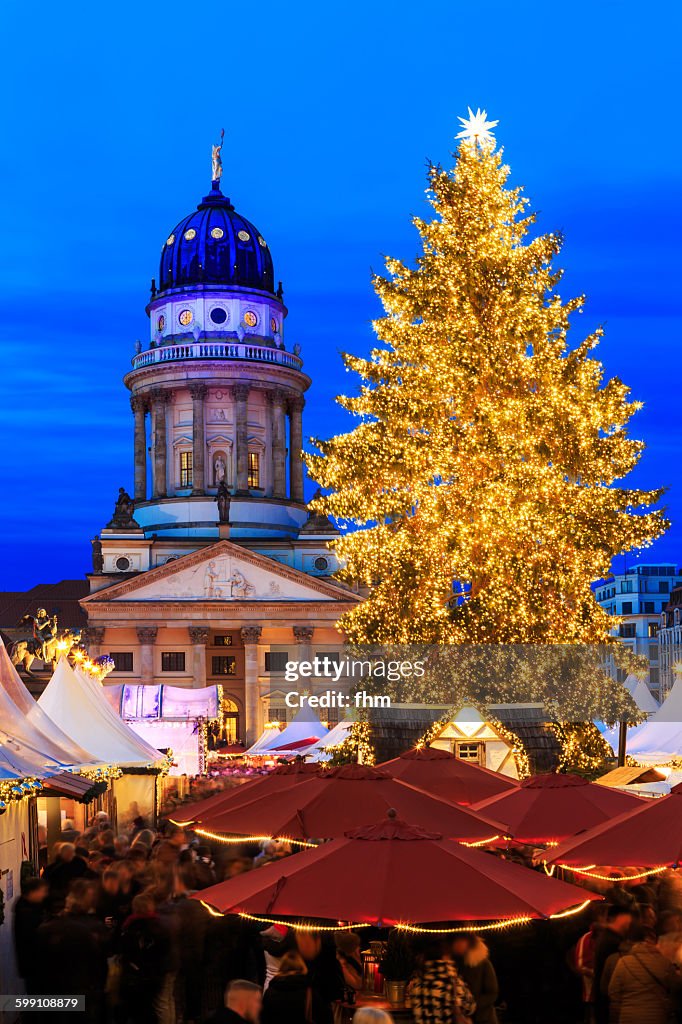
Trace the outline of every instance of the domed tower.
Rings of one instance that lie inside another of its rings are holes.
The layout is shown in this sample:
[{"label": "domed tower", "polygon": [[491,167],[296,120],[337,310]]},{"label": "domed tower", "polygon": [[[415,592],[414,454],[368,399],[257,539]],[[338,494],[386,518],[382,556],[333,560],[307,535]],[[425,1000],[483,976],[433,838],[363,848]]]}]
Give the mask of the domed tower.
[{"label": "domed tower", "polygon": [[284,343],[285,308],[281,285],[275,290],[272,258],[265,238],[251,222],[237,212],[220,187],[221,164],[214,154],[214,177],[210,193],[170,231],[162,247],[158,283],[153,281],[147,312],[150,319],[150,344],[135,355],[132,370],[125,376],[134,415],[134,518],[146,537],[179,544],[180,550],[225,536],[225,515],[220,531],[217,501],[218,489],[229,492],[228,534],[235,540],[295,539],[307,518],[303,494],[303,466],[301,461],[303,396],[310,384],[296,347],[290,352]]}]

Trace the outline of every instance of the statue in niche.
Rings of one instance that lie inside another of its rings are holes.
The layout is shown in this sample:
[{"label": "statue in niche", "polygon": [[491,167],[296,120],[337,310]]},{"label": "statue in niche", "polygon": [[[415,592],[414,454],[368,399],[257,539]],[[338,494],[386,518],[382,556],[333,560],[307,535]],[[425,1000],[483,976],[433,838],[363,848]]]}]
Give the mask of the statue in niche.
[{"label": "statue in niche", "polygon": [[218,507],[219,523],[229,523],[231,497],[224,479],[219,482],[216,500]]},{"label": "statue in niche", "polygon": [[226,464],[222,455],[218,455],[214,461],[214,485],[220,486],[220,484],[225,482],[226,474]]},{"label": "statue in niche", "polygon": [[97,535],[91,540],[92,550],[92,560],[93,572],[98,573],[102,572],[104,567],[104,563],[102,549],[102,544],[99,535]]}]

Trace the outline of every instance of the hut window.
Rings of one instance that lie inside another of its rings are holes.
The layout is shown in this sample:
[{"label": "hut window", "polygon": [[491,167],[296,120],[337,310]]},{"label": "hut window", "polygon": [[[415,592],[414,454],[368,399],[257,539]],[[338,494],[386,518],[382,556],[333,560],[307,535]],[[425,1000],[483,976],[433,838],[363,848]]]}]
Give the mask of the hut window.
[{"label": "hut window", "polygon": [[480,743],[466,743],[458,743],[456,753],[459,758],[466,761],[480,761],[481,745]]}]

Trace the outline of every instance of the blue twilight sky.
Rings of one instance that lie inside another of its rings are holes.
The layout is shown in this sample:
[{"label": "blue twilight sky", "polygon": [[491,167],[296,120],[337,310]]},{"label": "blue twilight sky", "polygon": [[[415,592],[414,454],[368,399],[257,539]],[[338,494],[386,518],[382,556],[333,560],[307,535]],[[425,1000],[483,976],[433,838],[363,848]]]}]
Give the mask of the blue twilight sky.
[{"label": "blue twilight sky", "polygon": [[343,348],[364,354],[373,342],[369,322],[378,309],[369,278],[387,253],[411,260],[418,247],[410,216],[424,212],[425,158],[447,162],[459,114],[480,104],[496,119],[515,182],[524,184],[544,228],[566,232],[564,296],[584,291],[590,300],[578,326],[584,333],[601,320],[608,330],[600,352],[609,373],[621,375],[645,404],[632,429],[650,446],[634,479],[641,487],[667,483],[673,528],[646,557],[682,560],[682,485],[678,456],[682,430],[678,392],[682,362],[679,266],[682,135],[678,123],[679,4],[584,0],[561,4],[524,0],[312,3],[180,2],[40,4],[5,0],[0,17],[3,110],[0,140],[0,425],[3,442],[3,485],[0,498],[0,590],[82,575],[90,566],[90,539],[109,518],[118,485],[132,485],[132,418],[122,381],[137,338],[147,339],[146,299],[164,238],[210,186],[210,144],[225,126],[223,190],[268,239],[290,311],[285,334],[288,347],[298,340],[314,383],[306,406],[306,433],[326,435],[349,424],[332,399],[349,385],[338,354]]}]

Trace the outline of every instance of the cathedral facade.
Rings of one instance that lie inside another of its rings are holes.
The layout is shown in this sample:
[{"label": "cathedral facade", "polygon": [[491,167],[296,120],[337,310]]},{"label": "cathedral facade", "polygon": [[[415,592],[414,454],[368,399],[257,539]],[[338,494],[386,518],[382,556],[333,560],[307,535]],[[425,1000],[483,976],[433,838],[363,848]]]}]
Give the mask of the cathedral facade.
[{"label": "cathedral facade", "polygon": [[310,660],[316,655],[336,656],[343,642],[335,623],[360,597],[331,578],[337,564],[328,545],[337,532],[328,520],[309,512],[304,500],[304,470],[301,454],[305,393],[310,385],[298,347],[285,344],[285,308],[281,284],[275,289],[273,262],[267,243],[256,227],[237,212],[220,187],[220,164],[215,162],[211,192],[166,237],[147,309],[150,322],[149,344],[139,345],[126,378],[133,418],[133,496],[121,489],[112,520],[94,540],[90,593],[81,603],[88,619],[87,638],[90,655],[111,654],[116,666],[110,682],[159,683],[196,687],[220,683],[239,738],[250,742],[268,720],[286,716],[284,669],[287,660]]}]

